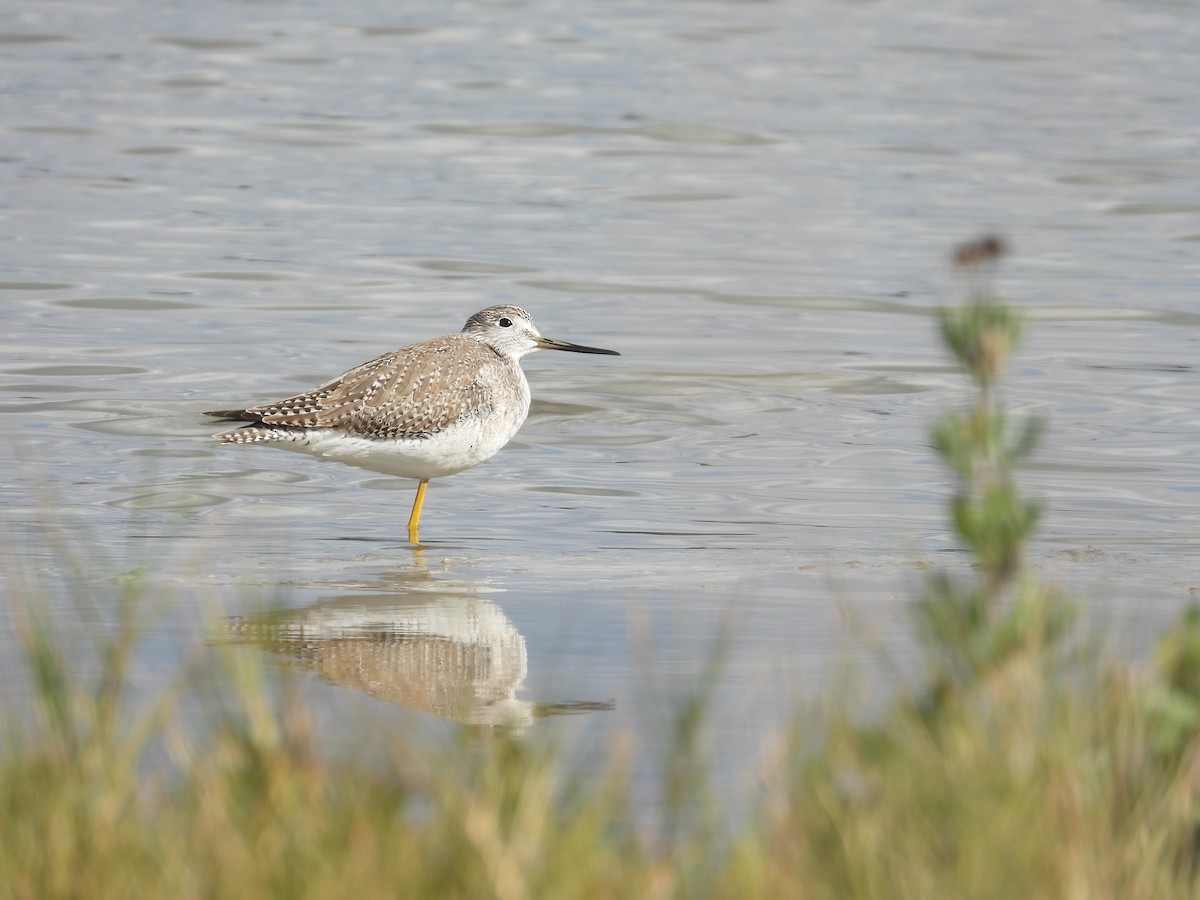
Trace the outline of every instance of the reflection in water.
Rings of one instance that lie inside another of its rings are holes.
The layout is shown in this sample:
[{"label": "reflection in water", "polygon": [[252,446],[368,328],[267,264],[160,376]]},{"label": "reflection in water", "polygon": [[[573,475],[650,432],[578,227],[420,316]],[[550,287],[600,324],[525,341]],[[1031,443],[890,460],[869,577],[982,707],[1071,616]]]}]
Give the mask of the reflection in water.
[{"label": "reflection in water", "polygon": [[515,697],[527,674],[526,640],[496,603],[471,593],[423,592],[332,597],[300,609],[229,618],[227,626],[239,639],[291,657],[334,684],[366,692],[371,696],[466,724],[524,728],[536,717],[613,708],[612,701],[585,701],[542,705]]}]

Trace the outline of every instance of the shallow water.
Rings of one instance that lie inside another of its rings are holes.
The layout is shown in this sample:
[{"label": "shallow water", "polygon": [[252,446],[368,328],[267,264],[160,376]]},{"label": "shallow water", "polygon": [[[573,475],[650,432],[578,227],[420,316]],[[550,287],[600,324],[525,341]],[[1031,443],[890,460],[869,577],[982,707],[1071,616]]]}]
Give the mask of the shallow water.
[{"label": "shallow water", "polygon": [[[1200,23],[1187,3],[1065,2],[1031,16],[1018,4],[885,3],[531,3],[231,2],[188,8],[128,2],[15,4],[0,12],[3,354],[0,405],[9,578],[36,573],[81,648],[110,618],[86,597],[139,566],[170,598],[151,624],[137,677],[156,685],[215,620],[250,641],[265,606],[275,616],[270,658],[299,667],[318,716],[382,722],[402,713],[483,721],[497,704],[528,718],[571,710],[581,746],[660,714],[664,699],[689,687],[716,651],[725,671],[713,718],[714,753],[734,782],[754,779],[746,760],[797,694],[818,690],[837,662],[880,655],[912,661],[904,611],[929,567],[963,568],[943,514],[949,480],[926,446],[931,419],[966,399],[965,386],[938,347],[930,311],[958,296],[944,261],[949,247],[987,227],[1016,246],[997,286],[1033,320],[1006,391],[1020,413],[1047,417],[1051,429],[1026,482],[1050,507],[1032,558],[1046,576],[1079,593],[1134,655],[1197,593],[1200,271]],[[265,448],[218,447],[199,411],[286,397],[390,348],[459,328],[469,313],[496,302],[519,302],[551,336],[621,351],[621,358],[540,354],[527,360],[535,407],[517,440],[487,465],[431,485],[417,554],[403,536],[413,485]],[[63,557],[84,552],[78,578]]]}]

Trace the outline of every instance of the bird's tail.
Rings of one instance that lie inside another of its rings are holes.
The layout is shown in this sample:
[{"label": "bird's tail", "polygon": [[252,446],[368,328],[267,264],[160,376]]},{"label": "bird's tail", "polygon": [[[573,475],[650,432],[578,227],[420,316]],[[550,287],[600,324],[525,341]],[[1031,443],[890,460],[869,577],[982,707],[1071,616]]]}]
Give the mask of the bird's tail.
[{"label": "bird's tail", "polygon": [[226,410],[206,411],[201,414],[225,421],[236,421],[255,422],[260,421],[260,417],[247,410],[242,409],[238,410]]}]

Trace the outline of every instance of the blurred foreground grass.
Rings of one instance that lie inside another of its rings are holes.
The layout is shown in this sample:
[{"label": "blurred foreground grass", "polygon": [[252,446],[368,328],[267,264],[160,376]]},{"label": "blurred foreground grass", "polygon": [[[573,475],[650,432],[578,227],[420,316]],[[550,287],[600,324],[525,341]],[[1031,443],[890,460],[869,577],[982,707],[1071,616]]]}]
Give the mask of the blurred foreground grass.
[{"label": "blurred foreground grass", "polygon": [[[956,260],[967,284],[967,303],[941,315],[945,342],[975,386],[974,403],[936,423],[933,443],[959,482],[949,507],[957,533],[978,564],[970,580],[934,574],[914,607],[915,627],[925,645],[925,666],[916,683],[898,687],[888,706],[865,722],[852,694],[836,692],[818,708],[799,711],[762,776],[761,793],[741,826],[714,825],[721,811],[688,799],[707,795],[708,774],[696,745],[710,683],[679,707],[664,784],[663,828],[651,833],[631,813],[631,782],[616,750],[602,772],[571,776],[552,748],[501,730],[435,750],[398,746],[387,764],[362,765],[321,754],[302,703],[287,688],[273,689],[242,655],[229,656],[219,685],[182,683],[151,710],[133,713],[124,698],[139,611],[152,602],[131,585],[108,601],[121,613],[95,681],[80,683],[30,598],[11,598],[36,693],[32,716],[6,715],[0,726],[0,898],[283,897],[655,898],[659,897],[1156,898],[1196,895],[1200,820],[1200,615],[1192,611],[1160,642],[1154,665],[1139,669],[1100,653],[1079,634],[1072,603],[1032,578],[1020,558],[1041,511],[1018,490],[1014,469],[1037,446],[1038,425],[1009,422],[999,390],[1005,362],[1019,340],[1021,320],[987,292],[987,271],[1004,249],[991,238],[959,249]],[[179,722],[179,704],[189,691],[220,691],[214,725],[196,737]],[[150,747],[165,750],[170,766],[145,765]]]}]

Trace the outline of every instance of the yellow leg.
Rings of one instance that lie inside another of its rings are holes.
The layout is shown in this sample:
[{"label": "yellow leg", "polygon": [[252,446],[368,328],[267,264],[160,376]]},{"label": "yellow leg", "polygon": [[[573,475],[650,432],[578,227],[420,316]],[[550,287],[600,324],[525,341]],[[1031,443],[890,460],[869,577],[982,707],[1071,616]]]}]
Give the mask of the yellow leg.
[{"label": "yellow leg", "polygon": [[428,479],[422,479],[419,483],[411,514],[408,523],[408,535],[411,543],[415,544],[419,543],[419,522],[425,495],[428,484]]}]

